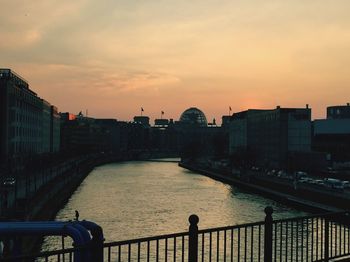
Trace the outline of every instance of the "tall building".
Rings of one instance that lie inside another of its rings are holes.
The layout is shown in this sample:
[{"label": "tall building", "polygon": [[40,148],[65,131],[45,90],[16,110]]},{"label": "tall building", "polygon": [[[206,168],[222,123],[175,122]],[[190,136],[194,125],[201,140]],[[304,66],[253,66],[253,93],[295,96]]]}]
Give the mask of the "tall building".
[{"label": "tall building", "polygon": [[23,158],[38,154],[45,153],[58,150],[60,141],[56,133],[59,133],[59,120],[57,117],[57,109],[41,98],[29,88],[28,82],[10,69],[0,69],[0,137],[1,145],[0,152],[2,162],[12,161],[13,165],[18,165],[19,161]]},{"label": "tall building", "polygon": [[1,108],[2,106],[1,116],[1,153],[4,158],[16,156],[25,155],[36,153],[40,153],[42,149],[41,132],[42,109],[43,103],[36,93],[29,89],[28,83],[21,77],[9,69],[0,69]]},{"label": "tall building", "polygon": [[311,109],[307,108],[280,108],[279,105],[276,109],[268,110],[259,110],[253,109],[233,114],[230,124],[230,153],[232,154],[244,151],[249,151],[256,162],[264,166],[276,168],[285,168],[288,164],[288,155],[292,152],[311,152]]}]

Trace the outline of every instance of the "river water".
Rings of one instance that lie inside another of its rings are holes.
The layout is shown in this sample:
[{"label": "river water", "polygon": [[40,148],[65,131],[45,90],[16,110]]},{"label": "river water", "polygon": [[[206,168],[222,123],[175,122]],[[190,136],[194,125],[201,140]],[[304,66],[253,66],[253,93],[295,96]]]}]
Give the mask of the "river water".
[{"label": "river water", "polygon": [[199,229],[259,221],[264,219],[264,207],[273,206],[275,219],[303,215],[304,213],[261,196],[244,191],[238,188],[189,171],[178,166],[177,163],[139,161],[134,162],[117,163],[96,167],[83,182],[71,197],[66,205],[57,215],[56,220],[69,220],[74,218],[75,210],[79,211],[81,219],[93,221],[103,227],[106,242],[178,232],[188,231],[188,217],[192,214],[196,214],[200,217]]}]

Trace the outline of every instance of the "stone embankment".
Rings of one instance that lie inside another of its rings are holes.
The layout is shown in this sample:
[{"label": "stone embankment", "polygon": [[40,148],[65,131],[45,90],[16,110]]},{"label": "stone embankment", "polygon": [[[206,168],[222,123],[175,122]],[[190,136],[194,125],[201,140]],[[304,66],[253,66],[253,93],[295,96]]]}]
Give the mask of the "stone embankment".
[{"label": "stone embankment", "polygon": [[48,167],[40,169],[33,173],[28,172],[21,175],[16,176],[16,184],[14,185],[0,188],[1,192],[1,206],[0,211],[1,220],[5,221],[12,220],[22,221],[37,220],[49,220],[53,218],[57,212],[69,198],[74,191],[94,167],[103,164],[111,162],[120,161],[120,157],[114,155],[102,154],[88,154],[90,155],[74,157]]},{"label": "stone embankment", "polygon": [[198,173],[208,176],[226,183],[238,186],[251,192],[258,193],[286,204],[295,206],[310,212],[330,212],[343,210],[349,208],[348,206],[350,199],[346,193],[342,192],[336,192],[331,190],[323,189],[299,183],[296,187],[292,182],[275,177],[269,177],[261,174],[248,171],[245,175],[234,175],[228,172],[217,170],[209,170],[200,166],[190,163],[179,162],[179,166]]}]

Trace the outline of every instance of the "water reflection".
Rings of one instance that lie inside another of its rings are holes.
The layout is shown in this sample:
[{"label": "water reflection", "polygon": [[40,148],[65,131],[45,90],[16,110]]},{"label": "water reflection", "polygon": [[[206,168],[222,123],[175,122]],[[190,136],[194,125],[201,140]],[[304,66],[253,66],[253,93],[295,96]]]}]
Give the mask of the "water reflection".
[{"label": "water reflection", "polygon": [[106,241],[120,240],[182,231],[186,231],[188,227],[188,215],[195,213],[200,217],[199,227],[203,228],[237,224],[263,220],[264,216],[263,210],[268,204],[275,209],[274,218],[280,218],[301,215],[302,213],[273,201],[254,194],[247,193],[237,188],[181,168],[175,163],[143,162],[131,162],[111,164],[95,168],[69,200],[65,207],[58,214],[56,220],[66,220],[73,219],[75,210],[79,210],[81,218],[95,222],[103,227]]}]

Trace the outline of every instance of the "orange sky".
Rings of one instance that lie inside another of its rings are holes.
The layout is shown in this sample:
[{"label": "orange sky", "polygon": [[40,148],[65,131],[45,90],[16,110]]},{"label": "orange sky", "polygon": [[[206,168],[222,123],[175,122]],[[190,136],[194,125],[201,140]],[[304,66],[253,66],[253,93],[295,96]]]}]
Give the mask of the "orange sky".
[{"label": "orange sky", "polygon": [[128,0],[74,0],[51,0],[39,1],[13,0],[2,2],[0,12],[0,68],[11,68],[28,80],[32,89],[45,99],[58,106],[59,110],[75,113],[88,109],[90,115],[97,117],[112,117],[121,120],[130,120],[143,108],[151,118],[160,117],[161,110],[165,111],[165,117],[177,119],[186,108],[195,106],[203,110],[209,121],[228,113],[228,107],[232,106],[233,112],[253,108],[273,108],[277,105],[284,107],[303,107],[308,103],[312,107],[314,119],[324,117],[326,106],[344,104],[350,101],[350,5],[349,0],[234,0],[176,0],[148,0],[144,1]]}]

